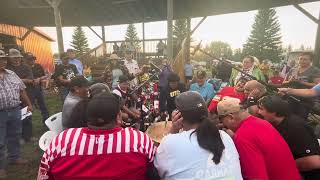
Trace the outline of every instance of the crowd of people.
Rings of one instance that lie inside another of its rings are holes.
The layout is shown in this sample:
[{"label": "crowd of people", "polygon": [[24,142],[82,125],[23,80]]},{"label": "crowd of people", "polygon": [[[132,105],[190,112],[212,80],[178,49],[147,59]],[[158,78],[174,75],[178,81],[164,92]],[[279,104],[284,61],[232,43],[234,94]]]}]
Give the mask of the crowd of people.
[{"label": "crowd of people", "polygon": [[[320,94],[320,70],[312,65],[313,53],[302,53],[297,61],[297,66],[285,66],[283,70],[270,68],[267,60],[258,65],[256,57],[248,56],[243,59],[241,71],[234,69],[226,62],[220,63],[212,79],[206,70],[195,70],[189,61],[185,62],[184,71],[186,81],[182,82],[180,77],[173,70],[168,60],[163,58],[160,67],[152,67],[146,64],[140,67],[130,51],[124,51],[124,60],[114,53],[106,60],[104,71],[99,78],[94,80],[86,78],[83,65],[76,57],[72,49],[61,55],[61,64],[57,65],[52,78],[58,88],[63,102],[62,113],[62,125],[64,130],[53,139],[41,159],[38,175],[38,179],[191,179],[218,179],[309,180],[320,180],[320,148],[316,133],[308,122],[308,116],[315,111],[308,105],[317,104],[317,98]],[[40,83],[47,78],[41,65],[35,63],[36,58],[29,52],[23,57],[19,51],[12,49],[8,55],[0,51],[0,120],[0,178],[5,176],[5,146],[8,150],[8,159],[10,163],[17,164],[27,163],[20,156],[20,134],[22,129],[22,138],[26,141],[32,141],[32,131],[31,116],[21,122],[20,111],[21,103],[31,111],[36,100],[44,121],[49,117]],[[144,116],[151,112],[160,117],[153,121],[171,121],[169,132],[158,145],[143,128]],[[222,83],[216,83],[218,78]],[[270,89],[278,91],[275,94]],[[299,103],[296,98],[300,98]]]}]

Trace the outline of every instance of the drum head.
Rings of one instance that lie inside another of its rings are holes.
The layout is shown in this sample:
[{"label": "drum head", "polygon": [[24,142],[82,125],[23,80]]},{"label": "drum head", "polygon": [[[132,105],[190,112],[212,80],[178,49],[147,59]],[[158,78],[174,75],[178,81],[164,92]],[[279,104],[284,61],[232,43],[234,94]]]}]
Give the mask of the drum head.
[{"label": "drum head", "polygon": [[146,133],[154,142],[159,143],[160,143],[163,138],[164,137],[168,134],[172,126],[172,122],[170,121],[163,121],[161,122],[154,123],[150,126],[149,126],[146,132]]}]

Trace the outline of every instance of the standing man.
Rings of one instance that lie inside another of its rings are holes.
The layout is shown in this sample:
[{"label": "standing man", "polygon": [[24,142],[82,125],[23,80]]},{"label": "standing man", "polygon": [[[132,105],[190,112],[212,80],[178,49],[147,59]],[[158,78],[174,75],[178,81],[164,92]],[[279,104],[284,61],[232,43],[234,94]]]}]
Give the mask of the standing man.
[{"label": "standing man", "polygon": [[297,169],[296,164],[289,148],[286,142],[272,125],[266,121],[250,115],[246,110],[240,107],[238,99],[232,98],[226,98],[218,103],[217,110],[220,121],[226,129],[226,131],[233,139],[239,154],[242,173],[243,178],[249,180],[302,180]]},{"label": "standing man", "polygon": [[166,87],[168,84],[168,83],[167,79],[169,74],[173,72],[171,67],[170,64],[169,64],[167,59],[164,59],[162,60],[161,71],[159,75],[159,84],[160,90],[166,88]]},{"label": "standing man", "polygon": [[[140,71],[137,61],[133,59],[132,53],[130,51],[126,51],[125,56],[124,64],[129,71],[130,76],[136,77],[140,72]],[[137,85],[137,83],[138,83],[136,78],[132,80],[130,84],[133,85]]]},{"label": "standing man", "polygon": [[83,73],[83,65],[81,61],[77,59],[76,58],[76,54],[75,50],[71,49],[68,49],[67,52],[69,59],[69,64],[72,64],[76,66],[78,73],[78,75],[82,75]]},{"label": "standing man", "polygon": [[186,81],[185,83],[187,84],[192,80],[193,76],[193,66],[191,64],[189,58],[185,63],[184,68],[184,72]]},{"label": "standing man", "polygon": [[30,53],[26,53],[25,60],[26,64],[31,68],[33,76],[34,82],[34,89],[32,99],[31,97],[32,104],[35,104],[35,101],[39,107],[42,116],[43,122],[43,124],[48,117],[49,119],[49,113],[45,103],[42,86],[41,83],[47,79],[47,75],[46,77],[43,67],[40,64],[36,63],[35,62],[36,58],[33,54],[29,52]]},{"label": "standing man", "polygon": [[76,66],[72,64],[69,64],[69,59],[67,54],[66,53],[62,53],[61,56],[62,64],[57,66],[53,75],[54,80],[55,78],[56,84],[59,88],[60,93],[63,103],[65,99],[69,92],[69,86],[72,78],[76,76],[78,73]]},{"label": "standing man", "polygon": [[0,179],[4,179],[7,177],[5,169],[5,157],[6,147],[7,145],[8,158],[10,163],[15,164],[25,164],[28,162],[20,157],[20,145],[19,141],[21,134],[21,117],[20,106],[21,102],[20,99],[28,106],[28,110],[32,112],[32,106],[30,101],[25,90],[26,86],[21,80],[13,71],[6,69],[7,59],[4,52],[0,49]]},{"label": "standing man", "polygon": [[[15,49],[10,49],[9,52],[9,62],[6,68],[14,72],[15,72],[25,85],[26,87],[26,91],[29,99],[32,99],[34,92],[34,81],[32,73],[32,70],[27,66],[23,64],[22,63],[22,59],[23,57],[19,51]],[[22,122],[22,143],[28,142],[31,140],[35,140],[32,136],[32,116],[27,116]]]},{"label": "standing man", "polygon": [[133,59],[132,53],[128,51],[126,51],[125,56],[124,64],[127,68],[129,71],[130,75],[136,76],[140,71],[139,68],[137,61]]}]

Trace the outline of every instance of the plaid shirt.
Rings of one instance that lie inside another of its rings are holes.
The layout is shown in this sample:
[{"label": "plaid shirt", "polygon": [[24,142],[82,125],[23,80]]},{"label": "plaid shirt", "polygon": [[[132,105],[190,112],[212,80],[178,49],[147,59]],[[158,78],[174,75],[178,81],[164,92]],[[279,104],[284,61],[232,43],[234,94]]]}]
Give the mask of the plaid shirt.
[{"label": "plaid shirt", "polygon": [[0,110],[5,110],[11,108],[17,107],[21,103],[20,98],[20,91],[26,88],[26,87],[22,81],[13,71],[5,69],[4,78],[2,79],[0,79]]}]

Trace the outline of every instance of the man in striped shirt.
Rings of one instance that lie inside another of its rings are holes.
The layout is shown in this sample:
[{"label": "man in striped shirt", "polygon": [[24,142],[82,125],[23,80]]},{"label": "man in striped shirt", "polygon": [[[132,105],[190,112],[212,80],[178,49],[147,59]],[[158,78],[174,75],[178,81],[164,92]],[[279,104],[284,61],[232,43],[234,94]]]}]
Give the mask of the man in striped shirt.
[{"label": "man in striped shirt", "polygon": [[73,180],[82,179],[80,180],[88,179],[92,180],[99,179],[146,179],[147,168],[153,160],[156,149],[151,139],[146,134],[131,128],[120,128],[121,121],[120,100],[115,95],[104,92],[96,96],[89,102],[87,110],[88,114],[88,128],[74,128],[66,130],[53,139],[49,147],[45,152],[41,160],[38,176],[38,180],[53,179],[60,180],[64,179]]}]

